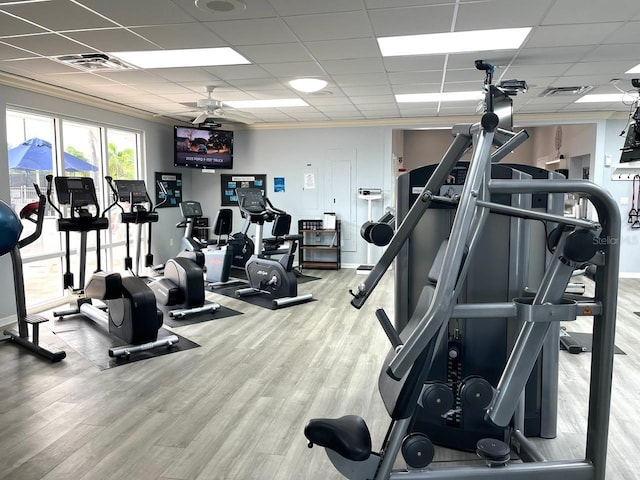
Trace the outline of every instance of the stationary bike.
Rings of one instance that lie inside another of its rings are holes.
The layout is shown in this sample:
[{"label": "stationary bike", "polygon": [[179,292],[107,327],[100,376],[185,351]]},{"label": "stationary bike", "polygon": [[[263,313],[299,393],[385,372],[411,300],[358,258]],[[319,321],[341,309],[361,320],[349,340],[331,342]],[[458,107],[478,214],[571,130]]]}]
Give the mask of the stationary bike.
[{"label": "stationary bike", "polygon": [[[53,362],[57,362],[67,357],[65,352],[53,346],[44,345],[39,342],[39,324],[48,321],[48,318],[39,315],[27,314],[23,270],[23,266],[20,249],[36,241],[41,235],[45,212],[46,196],[42,194],[37,184],[33,184],[40,201],[29,203],[20,211],[19,218],[8,204],[0,200],[0,256],[10,252],[12,261],[16,304],[18,321],[18,331],[8,329],[4,331],[5,340],[12,341],[25,348]],[[36,229],[32,234],[24,238],[20,239],[23,227],[20,219],[24,219],[35,223]],[[28,325],[31,325],[32,333],[30,337]]]},{"label": "stationary bike", "polygon": [[288,215],[283,211],[275,208],[259,188],[238,188],[236,192],[240,209],[256,226],[255,246],[255,253],[248,261],[245,268],[250,287],[237,290],[236,295],[240,297],[257,294],[265,294],[273,298],[273,307],[281,307],[306,302],[313,298],[313,294],[297,295],[297,279],[292,270],[294,257],[297,244],[296,240],[290,241],[288,250],[276,260],[261,255],[262,235],[264,223],[271,221],[278,215]]},{"label": "stationary bike", "polygon": [[[180,341],[176,335],[170,335],[158,340],[158,332],[163,323],[163,314],[157,309],[155,295],[141,278],[134,276],[122,276],[118,273],[101,272],[100,231],[108,228],[109,224],[108,220],[100,210],[93,180],[89,177],[55,177],[55,185],[59,206],[69,205],[70,215],[66,218],[60,208],[54,204],[51,198],[51,187],[54,177],[48,174],[48,201],[59,215],[58,230],[65,233],[66,250],[65,254],[66,268],[64,276],[64,288],[72,289],[79,296],[75,308],[54,312],[54,316],[61,318],[65,316],[80,314],[97,323],[107,324],[109,333],[129,345],[108,349],[111,357],[128,356],[132,353],[144,351],[163,346],[168,347]],[[85,276],[87,241],[87,232],[96,232],[96,255],[97,269],[85,287]],[[74,277],[70,267],[71,261],[70,232],[80,233],[79,261],[80,275],[80,288],[74,288]],[[102,300],[107,305],[107,312],[92,303],[92,299]]]}]

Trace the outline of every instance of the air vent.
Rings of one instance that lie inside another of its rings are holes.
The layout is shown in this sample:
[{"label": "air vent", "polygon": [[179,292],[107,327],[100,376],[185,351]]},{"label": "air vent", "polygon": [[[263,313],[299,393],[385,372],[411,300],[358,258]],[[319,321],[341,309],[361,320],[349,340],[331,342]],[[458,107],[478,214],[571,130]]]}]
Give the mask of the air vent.
[{"label": "air vent", "polygon": [[57,57],[56,60],[69,65],[86,70],[92,71],[101,70],[121,70],[130,69],[131,67],[116,59],[112,58],[105,54],[80,54],[76,55],[68,55]]},{"label": "air vent", "polygon": [[593,89],[593,86],[573,86],[569,87],[549,87],[542,92],[539,96],[541,97],[564,96],[573,96],[582,95]]}]

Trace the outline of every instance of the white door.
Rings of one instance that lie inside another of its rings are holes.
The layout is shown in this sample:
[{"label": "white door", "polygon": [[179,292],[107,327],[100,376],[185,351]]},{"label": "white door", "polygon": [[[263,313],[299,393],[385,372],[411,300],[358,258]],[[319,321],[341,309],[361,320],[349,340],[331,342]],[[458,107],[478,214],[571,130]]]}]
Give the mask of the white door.
[{"label": "white door", "polygon": [[341,238],[342,250],[352,252],[356,251],[357,232],[358,228],[356,224],[356,211],[354,202],[356,189],[354,183],[357,154],[355,147],[345,149],[328,149],[328,173],[326,185],[328,186],[324,204],[326,212],[335,212],[341,223]]}]

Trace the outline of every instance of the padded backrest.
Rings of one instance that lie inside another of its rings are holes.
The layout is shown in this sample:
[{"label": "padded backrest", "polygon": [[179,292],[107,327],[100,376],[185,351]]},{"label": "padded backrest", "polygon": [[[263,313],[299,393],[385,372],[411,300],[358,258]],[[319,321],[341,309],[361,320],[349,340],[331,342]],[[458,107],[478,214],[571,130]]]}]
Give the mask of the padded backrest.
[{"label": "padded backrest", "polygon": [[287,214],[278,214],[273,221],[271,234],[275,237],[280,237],[285,235],[289,233],[291,225],[291,215]]},{"label": "padded backrest", "polygon": [[232,209],[224,208],[218,211],[214,220],[214,234],[218,236],[225,235],[227,236],[231,234],[233,225],[233,213]]},{"label": "padded backrest", "polygon": [[[399,381],[392,379],[387,373],[387,367],[395,355],[395,351],[391,349],[384,361],[379,375],[378,386],[382,400],[390,416],[395,420],[407,418],[413,415],[422,386],[429,374],[430,363],[440,335],[435,335],[430,344],[426,346],[406,375]],[[428,310],[436,288],[432,285],[426,285],[423,289],[418,300],[416,308],[405,328],[399,334],[404,343],[419,324]]]}]

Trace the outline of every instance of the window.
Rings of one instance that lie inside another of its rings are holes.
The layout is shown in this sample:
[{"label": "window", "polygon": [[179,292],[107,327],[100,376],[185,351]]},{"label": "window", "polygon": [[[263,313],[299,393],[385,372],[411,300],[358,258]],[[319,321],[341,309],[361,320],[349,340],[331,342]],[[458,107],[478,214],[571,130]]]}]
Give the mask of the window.
[{"label": "window", "polygon": [[[105,174],[120,179],[138,179],[140,133],[36,113],[7,110],[7,134],[9,153],[9,166],[12,207],[18,212],[27,204],[38,199],[33,184],[37,183],[44,194],[47,185],[46,176],[88,176],[93,178],[101,210],[110,204],[113,198],[104,180]],[[62,296],[62,272],[64,268],[64,235],[57,231],[57,213],[48,205],[42,236],[31,245],[22,250],[23,255],[27,302],[29,306],[51,301]],[[121,260],[125,255],[125,227],[119,222],[119,210],[114,208],[109,212],[110,229],[101,233],[101,267],[106,270],[121,270],[124,266]],[[80,234],[70,234],[71,268],[78,286]],[[86,279],[96,269],[95,246],[95,233],[88,233]],[[25,235],[33,228],[29,222],[25,222]],[[51,198],[58,201],[54,191]]]}]

